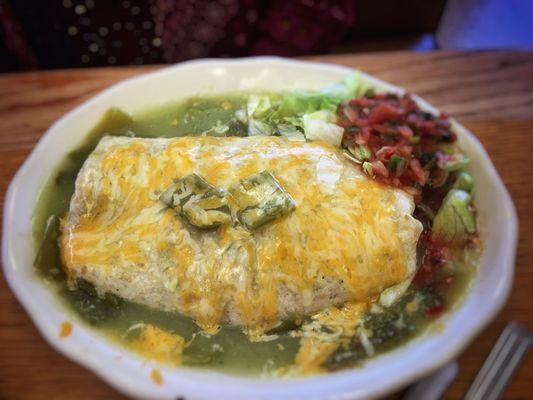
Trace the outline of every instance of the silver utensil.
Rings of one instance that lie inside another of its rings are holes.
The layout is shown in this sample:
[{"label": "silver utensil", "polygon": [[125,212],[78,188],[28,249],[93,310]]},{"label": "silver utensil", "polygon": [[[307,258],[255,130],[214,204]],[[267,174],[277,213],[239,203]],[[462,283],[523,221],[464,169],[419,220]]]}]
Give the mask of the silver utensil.
[{"label": "silver utensil", "polygon": [[506,326],[468,391],[464,400],[494,400],[499,399],[508,382],[533,344],[533,335],[529,332],[527,328],[514,321],[512,321]]}]

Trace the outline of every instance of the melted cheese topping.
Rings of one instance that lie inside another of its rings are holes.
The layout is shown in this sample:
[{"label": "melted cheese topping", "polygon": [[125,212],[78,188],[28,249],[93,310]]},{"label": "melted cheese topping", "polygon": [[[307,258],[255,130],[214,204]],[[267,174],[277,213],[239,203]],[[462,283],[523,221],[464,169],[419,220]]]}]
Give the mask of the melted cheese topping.
[{"label": "melted cheese topping", "polygon": [[366,303],[360,303],[348,302],[339,308],[335,307],[330,307],[312,316],[310,322],[304,324],[299,331],[294,331],[296,336],[301,337],[299,350],[295,358],[294,365],[285,373],[293,375],[309,374],[323,372],[323,363],[341,346],[347,346],[351,338],[359,333],[357,329],[360,324],[362,315],[367,308]]},{"label": "melted cheese topping", "polygon": [[186,346],[184,338],[179,335],[165,331],[153,325],[144,325],[138,328],[139,332],[137,337],[128,342],[127,347],[131,350],[146,358],[162,363],[171,364],[180,364],[183,351]]},{"label": "melted cheese topping", "polygon": [[[414,273],[416,259],[416,243],[422,226],[410,216],[414,206],[411,197],[402,191],[384,186],[369,179],[343,157],[338,149],[324,143],[295,142],[276,137],[226,138],[202,137],[187,137],[172,139],[142,139],[110,137],[103,139],[87,160],[78,176],[69,214],[64,221],[62,240],[63,262],[72,279],[79,277],[89,280],[101,291],[111,291],[125,298],[169,311],[179,311],[192,317],[206,332],[215,333],[222,323],[269,327],[290,315],[310,313],[346,301],[366,301],[377,296],[386,288],[405,281]],[[186,228],[178,215],[158,200],[159,194],[175,180],[195,171],[213,185],[227,189],[261,170],[269,170],[296,201],[296,209],[291,214],[269,223],[253,232],[227,225],[213,231],[198,232]]]}]

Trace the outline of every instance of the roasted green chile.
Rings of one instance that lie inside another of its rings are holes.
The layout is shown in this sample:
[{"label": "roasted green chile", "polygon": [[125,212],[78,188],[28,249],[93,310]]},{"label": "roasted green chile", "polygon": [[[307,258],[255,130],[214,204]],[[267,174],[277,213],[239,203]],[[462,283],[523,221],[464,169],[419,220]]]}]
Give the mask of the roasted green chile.
[{"label": "roasted green chile", "polygon": [[192,173],[178,180],[161,194],[160,199],[162,202],[173,208],[190,224],[201,229],[213,229],[231,221],[231,217],[228,202],[228,193],[222,189],[214,186],[210,184],[197,174]]},{"label": "roasted green chile", "polygon": [[238,206],[238,210],[237,215],[239,220],[247,229],[251,230],[256,229],[268,222],[287,214],[295,209],[296,204],[290,194],[285,191],[281,185],[271,173],[267,171],[262,171],[251,176],[242,182],[235,188],[231,192]]},{"label": "roasted green chile", "polygon": [[[256,229],[268,222],[287,214],[295,209],[295,202],[271,173],[267,171],[261,171],[240,182],[236,187],[230,189],[230,193],[218,187],[211,185],[200,176],[194,173],[177,180],[160,195],[160,200],[170,207],[175,209],[190,224],[201,229],[211,229],[216,228],[224,224],[232,222],[232,214],[238,216],[235,222],[241,224],[250,230]],[[234,207],[233,214],[230,208],[229,201],[230,195],[233,199]]]}]

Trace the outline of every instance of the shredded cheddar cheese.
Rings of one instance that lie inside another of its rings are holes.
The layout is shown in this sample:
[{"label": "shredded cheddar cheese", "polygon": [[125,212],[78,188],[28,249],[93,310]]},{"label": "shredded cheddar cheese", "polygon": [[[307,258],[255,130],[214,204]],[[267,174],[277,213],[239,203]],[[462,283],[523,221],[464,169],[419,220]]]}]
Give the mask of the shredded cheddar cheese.
[{"label": "shredded cheddar cheese", "polygon": [[179,335],[165,331],[153,325],[144,325],[138,328],[140,330],[137,337],[128,341],[128,348],[141,355],[147,358],[161,363],[172,364],[180,364],[183,351],[185,345],[185,341],[183,337]]},{"label": "shredded cheddar cheese", "polygon": [[331,354],[341,346],[349,343],[349,339],[353,337],[358,333],[357,329],[359,326],[361,317],[367,308],[365,303],[352,303],[348,302],[341,307],[330,307],[316,314],[311,317],[311,322],[304,324],[300,330],[295,333],[301,337],[299,350],[296,356],[294,365],[291,367],[288,373],[297,375],[323,372],[322,364],[326,361]]},{"label": "shredded cheddar cheese", "polygon": [[67,321],[61,323],[59,336],[62,338],[68,337],[72,332],[73,327],[71,323]]},{"label": "shredded cheddar cheese", "polygon": [[152,369],[150,376],[153,382],[157,385],[161,385],[163,384],[163,380],[161,372],[157,369]]}]

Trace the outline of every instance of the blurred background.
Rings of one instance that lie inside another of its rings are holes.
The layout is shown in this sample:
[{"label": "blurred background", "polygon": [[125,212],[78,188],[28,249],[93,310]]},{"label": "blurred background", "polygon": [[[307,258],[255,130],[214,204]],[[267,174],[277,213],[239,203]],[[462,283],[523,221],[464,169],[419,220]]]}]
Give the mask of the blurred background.
[{"label": "blurred background", "polygon": [[117,65],[168,63],[203,57],[235,57],[253,55],[271,55],[294,56],[331,53],[346,53],[391,50],[427,51],[437,49],[461,49],[476,50],[506,48],[533,48],[533,0],[226,0],[0,0],[0,72],[41,69],[89,67]]}]

